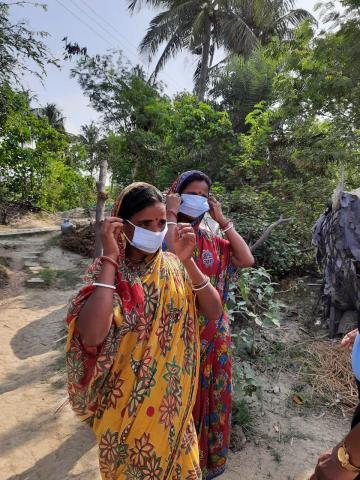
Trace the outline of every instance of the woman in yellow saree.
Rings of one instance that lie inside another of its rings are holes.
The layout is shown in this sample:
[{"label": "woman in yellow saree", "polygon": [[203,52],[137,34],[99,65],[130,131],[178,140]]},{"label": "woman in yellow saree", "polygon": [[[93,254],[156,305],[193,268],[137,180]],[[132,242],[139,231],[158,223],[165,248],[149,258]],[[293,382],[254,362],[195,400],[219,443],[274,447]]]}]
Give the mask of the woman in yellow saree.
[{"label": "woman in yellow saree", "polygon": [[89,269],[86,284],[72,302],[68,315],[67,365],[69,398],[73,410],[92,427],[98,443],[100,470],[103,480],[197,480],[201,478],[198,446],[192,418],[192,410],[196,395],[199,365],[199,337],[197,321],[197,306],[204,315],[218,318],[223,313],[219,296],[197,267],[192,257],[195,247],[195,236],[190,225],[180,225],[177,229],[175,250],[177,255],[162,252],[160,247],[167,230],[165,206],[160,192],[149,184],[137,183],[129,186],[121,194],[111,217],[103,221],[102,232],[104,256],[96,259]]}]

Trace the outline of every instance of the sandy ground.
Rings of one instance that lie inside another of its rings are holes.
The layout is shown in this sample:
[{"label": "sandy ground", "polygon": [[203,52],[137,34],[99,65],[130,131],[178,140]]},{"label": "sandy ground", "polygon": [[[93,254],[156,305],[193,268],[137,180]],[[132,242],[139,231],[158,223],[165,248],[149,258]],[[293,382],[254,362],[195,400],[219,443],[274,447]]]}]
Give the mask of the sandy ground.
[{"label": "sandy ground", "polygon": [[25,215],[20,218],[15,220],[9,225],[0,225],[0,232],[4,232],[20,229],[36,228],[49,227],[58,227],[61,223],[62,219],[61,215],[57,214],[49,214],[45,212],[41,212],[39,213],[29,213]]},{"label": "sandy ground", "polygon": [[[24,289],[19,281],[3,301],[0,312],[0,409],[1,413],[0,450],[0,478],[6,480],[99,480],[96,449],[91,431],[85,425],[81,425],[68,406],[56,412],[66,398],[63,353],[56,342],[64,335],[63,321],[69,299],[77,287],[66,289]],[[268,384],[262,408],[263,413],[258,412],[254,420],[253,432],[242,451],[231,454],[227,472],[221,478],[225,480],[259,480],[263,479],[292,480],[307,480],[320,452],[336,443],[347,430],[350,421],[325,414],[319,418],[318,412],[301,415],[295,409],[288,406],[289,378],[284,374],[277,377],[280,393],[276,395],[272,392],[273,386]],[[18,280],[21,270],[21,257],[37,248],[44,248],[45,236],[28,239],[10,240],[18,244],[16,250],[3,249],[10,241],[0,240],[0,255],[13,255],[16,260]],[[72,268],[82,260],[74,254],[63,254],[56,246],[44,252],[47,262],[53,262],[52,268]]]}]

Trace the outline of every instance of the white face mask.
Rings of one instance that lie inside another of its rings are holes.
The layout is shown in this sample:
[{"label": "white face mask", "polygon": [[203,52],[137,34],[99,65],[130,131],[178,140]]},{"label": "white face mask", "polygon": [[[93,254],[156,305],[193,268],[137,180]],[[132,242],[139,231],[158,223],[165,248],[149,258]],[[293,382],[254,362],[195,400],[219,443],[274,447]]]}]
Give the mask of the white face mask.
[{"label": "white face mask", "polygon": [[149,253],[154,253],[158,251],[161,247],[165,237],[168,230],[167,223],[165,226],[164,230],[160,232],[154,232],[137,226],[128,220],[125,220],[135,228],[133,238],[131,241],[125,234],[125,236],[128,242],[134,247],[144,252]]},{"label": "white face mask", "polygon": [[197,218],[204,214],[205,212],[209,211],[209,206],[207,198],[200,195],[182,194],[181,197],[182,202],[178,211],[192,218]]}]

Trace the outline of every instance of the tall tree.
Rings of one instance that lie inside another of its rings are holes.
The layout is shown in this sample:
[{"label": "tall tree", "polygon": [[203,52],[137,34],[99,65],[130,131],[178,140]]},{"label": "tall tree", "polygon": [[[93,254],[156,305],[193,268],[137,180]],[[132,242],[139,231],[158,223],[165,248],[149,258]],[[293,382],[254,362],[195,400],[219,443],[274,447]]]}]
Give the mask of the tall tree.
[{"label": "tall tree", "polygon": [[[149,60],[153,59],[164,43],[165,47],[161,54],[154,71],[155,76],[164,66],[168,60],[184,49],[201,56],[195,74],[195,90],[200,100],[204,99],[209,72],[216,49],[223,48],[228,52],[246,55],[250,54],[258,44],[267,44],[273,35],[277,35],[284,39],[290,36],[294,27],[306,19],[314,20],[311,14],[303,9],[294,9],[295,0],[219,0],[200,2],[196,0],[143,0],[147,5],[163,9],[151,21],[147,32],[140,45],[140,52],[149,56]],[[129,9],[134,10],[137,5],[142,4],[141,0],[130,0]]]},{"label": "tall tree", "polygon": [[262,101],[271,101],[272,85],[272,81],[275,74],[278,63],[269,56],[266,56],[263,48],[257,48],[247,60],[234,54],[229,60],[224,67],[213,69],[210,76],[211,86],[209,93],[209,98],[214,101],[217,108],[228,113],[232,122],[235,132],[244,132],[248,130],[250,125],[246,123],[246,116],[254,109],[255,105]]},{"label": "tall tree", "polygon": [[[10,19],[10,6],[4,2],[0,2],[0,83],[6,81],[19,83],[20,78],[25,72],[30,72],[40,77],[44,74],[46,65],[51,64],[57,65],[56,61],[47,48],[43,40],[48,34],[45,32],[34,32],[29,29],[25,21],[21,21],[13,24]],[[20,6],[28,2],[18,1],[13,5]],[[42,8],[46,8],[46,5],[37,4],[33,4]]]},{"label": "tall tree", "polygon": [[105,127],[117,131],[129,131],[137,127],[150,128],[149,120],[146,110],[147,106],[161,98],[155,84],[150,85],[142,68],[138,66],[133,67],[125,62],[121,52],[113,52],[112,54],[92,56],[82,56],[71,71],[73,77],[77,79],[85,95],[89,97],[91,104],[96,111],[102,114],[102,119]]},{"label": "tall tree", "polygon": [[91,124],[81,126],[81,133],[79,137],[80,143],[85,147],[86,151],[86,167],[89,171],[92,176],[94,171],[99,165],[99,149],[100,133],[101,129],[93,122],[89,123]]},{"label": "tall tree", "polygon": [[37,109],[34,109],[34,113],[38,116],[47,118],[51,126],[58,131],[64,133],[65,131],[65,124],[64,126],[65,118],[55,103],[47,103],[45,106]]}]

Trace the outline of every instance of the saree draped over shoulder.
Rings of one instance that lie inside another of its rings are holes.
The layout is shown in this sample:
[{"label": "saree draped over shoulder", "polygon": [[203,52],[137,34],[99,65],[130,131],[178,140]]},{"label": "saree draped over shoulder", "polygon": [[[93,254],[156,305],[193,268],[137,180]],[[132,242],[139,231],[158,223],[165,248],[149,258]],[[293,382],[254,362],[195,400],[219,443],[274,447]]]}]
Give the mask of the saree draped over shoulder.
[{"label": "saree draped over shoulder", "polygon": [[[204,317],[199,317],[200,331],[201,353],[199,386],[193,412],[193,416],[198,437],[200,453],[200,465],[204,480],[210,480],[222,474],[225,470],[228,454],[230,437],[232,398],[232,377],[231,336],[228,316],[225,310],[222,317],[216,321],[211,321]],[[196,263],[200,270],[210,278],[212,284],[217,290],[225,307],[228,297],[229,283],[234,272],[234,268],[231,261],[231,247],[229,241],[215,235],[211,232],[198,227],[197,234],[197,246],[195,254]],[[192,170],[181,174],[169,189],[169,193],[179,193],[184,182],[200,171]]]},{"label": "saree draped over shoulder", "polygon": [[160,252],[139,273],[123,260],[117,272],[113,297],[113,321],[109,332],[101,347],[88,347],[83,344],[76,327],[76,321],[83,305],[95,287],[91,285],[99,272],[100,262],[96,260],[89,270],[89,284],[83,287],[71,305],[68,316],[67,365],[69,398],[73,410],[93,428],[98,444],[100,469],[103,480],[201,480],[198,446],[192,416],[198,382],[199,358],[199,339],[195,301],[190,284],[175,255]]},{"label": "saree draped over shoulder", "polygon": [[[218,321],[210,321],[204,317],[199,317],[201,349],[200,376],[196,402],[193,411],[193,416],[198,437],[200,452],[200,463],[204,480],[210,480],[224,473],[228,455],[230,437],[232,398],[232,379],[231,336],[228,316],[226,310]],[[230,246],[229,242],[200,228],[197,233],[197,248],[195,254],[197,265],[202,272],[210,277],[212,283],[219,293],[224,306],[227,302],[229,283],[234,270],[231,263]]]}]

